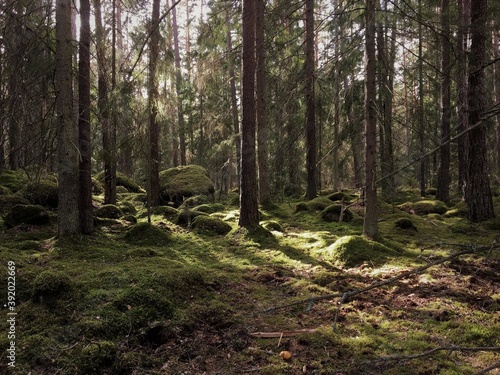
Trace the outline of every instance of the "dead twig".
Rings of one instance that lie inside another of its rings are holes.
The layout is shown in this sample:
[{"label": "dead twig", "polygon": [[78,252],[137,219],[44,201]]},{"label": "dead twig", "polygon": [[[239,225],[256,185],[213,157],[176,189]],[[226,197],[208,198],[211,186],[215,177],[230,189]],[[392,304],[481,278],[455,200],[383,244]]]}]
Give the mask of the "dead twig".
[{"label": "dead twig", "polygon": [[454,352],[474,352],[487,351],[500,352],[500,347],[471,347],[449,346],[443,346],[441,347],[434,348],[424,352],[413,355],[403,356],[388,356],[380,358],[379,361],[405,361],[410,360],[417,359],[429,356],[437,352],[443,351]]},{"label": "dead twig", "polygon": [[265,332],[257,332],[249,333],[249,336],[259,338],[278,338],[287,337],[295,336],[307,333],[315,333],[317,329],[298,329],[300,330],[287,331]]},{"label": "dead twig", "polygon": [[475,375],[482,375],[486,374],[492,370],[499,368],[500,368],[500,361],[499,361],[488,367],[482,370]]}]

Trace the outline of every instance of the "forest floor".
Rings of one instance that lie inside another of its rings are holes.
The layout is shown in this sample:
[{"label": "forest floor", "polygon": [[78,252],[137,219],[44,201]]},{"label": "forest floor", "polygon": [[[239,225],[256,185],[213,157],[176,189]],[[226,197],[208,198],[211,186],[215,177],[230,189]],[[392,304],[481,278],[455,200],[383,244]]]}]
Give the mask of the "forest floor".
[{"label": "forest floor", "polygon": [[[15,368],[9,368],[6,350],[0,353],[0,373],[25,374],[209,374],[500,374],[500,280],[499,219],[480,224],[471,224],[459,216],[408,214],[388,204],[382,205],[379,225],[383,243],[393,251],[382,257],[372,254],[358,264],[346,265],[332,257],[333,245],[340,237],[362,234],[362,207],[353,206],[354,218],[350,223],[326,222],[315,209],[296,212],[297,201],[289,201],[260,212],[264,220],[272,223],[275,230],[250,233],[237,229],[237,207],[226,204],[217,215],[232,226],[233,231],[224,236],[194,231],[177,225],[161,214],[152,215],[152,224],[169,235],[164,238],[126,236],[133,224],[122,220],[101,221],[94,235],[55,241],[54,226],[22,226],[0,230],[2,286],[7,281],[7,261],[15,262],[16,289]],[[134,202],[140,223],[146,221],[142,204],[123,193],[120,199]],[[393,224],[402,217],[411,219],[415,228],[401,229]],[[9,347],[8,326],[4,324],[0,334],[0,347]],[[381,285],[343,299],[337,295],[364,289],[377,283]],[[442,259],[464,249],[470,252],[439,263]],[[418,272],[407,272],[430,263],[438,263]],[[500,214],[500,197],[495,197],[495,209]],[[2,292],[1,307],[6,304],[6,293]],[[419,200],[408,193],[404,200]],[[8,311],[4,306],[1,310],[6,321]]]}]

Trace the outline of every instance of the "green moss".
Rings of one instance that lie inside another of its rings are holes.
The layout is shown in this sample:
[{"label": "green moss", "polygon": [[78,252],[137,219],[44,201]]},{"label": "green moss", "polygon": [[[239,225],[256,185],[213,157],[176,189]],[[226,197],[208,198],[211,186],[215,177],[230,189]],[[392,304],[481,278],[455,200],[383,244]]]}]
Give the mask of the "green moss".
[{"label": "green moss", "polygon": [[190,197],[199,194],[212,196],[215,191],[214,184],[210,179],[207,171],[203,167],[196,165],[187,165],[168,169],[160,172],[160,189],[161,199],[163,203],[173,202],[178,206],[182,203],[184,198]]},{"label": "green moss", "polygon": [[422,200],[415,202],[406,202],[399,206],[400,209],[407,212],[412,213],[419,215],[425,215],[433,213],[439,214],[441,215],[447,212],[448,209],[445,203],[435,200]]},{"label": "green moss", "polygon": [[112,204],[107,204],[97,208],[94,212],[95,216],[102,218],[117,219],[123,216],[124,212],[117,206]]},{"label": "green moss", "polygon": [[[330,205],[323,210],[321,214],[321,218],[325,221],[332,222],[339,222],[340,217],[342,209],[342,205],[336,204],[332,204],[334,205]],[[354,215],[352,213],[349,209],[345,208],[343,212],[342,218],[342,222],[349,222],[353,219]]]},{"label": "green moss", "polygon": [[351,200],[352,198],[353,197],[349,194],[345,192],[339,191],[340,192],[335,192],[331,194],[329,194],[327,198],[332,201],[344,201],[346,202]]},{"label": "green moss", "polygon": [[129,192],[126,187],[125,187],[121,185],[117,185],[116,188],[116,193],[119,194],[125,194],[129,193]]},{"label": "green moss", "polygon": [[332,260],[347,267],[353,267],[358,266],[366,262],[376,264],[380,264],[387,260],[387,256],[394,256],[398,254],[395,251],[380,243],[366,239],[365,237],[356,235],[340,237],[335,243],[330,246],[327,250]]},{"label": "green moss", "polygon": [[394,225],[396,228],[407,229],[412,229],[416,230],[416,228],[412,220],[408,218],[404,217],[400,218],[399,218],[394,221]]},{"label": "green moss", "polygon": [[294,197],[298,198],[299,197],[303,194],[303,190],[301,186],[296,184],[288,184],[284,187],[283,191],[284,195],[288,197]]},{"label": "green moss", "polygon": [[50,218],[46,210],[42,206],[34,205],[16,205],[11,208],[7,214],[4,219],[4,224],[9,228],[17,226],[21,224],[40,225],[45,225],[50,224]]},{"label": "green moss", "polygon": [[122,218],[122,220],[124,220],[130,223],[135,224],[137,223],[137,219],[134,215],[130,215],[130,214],[128,215],[124,215]]},{"label": "green moss", "polygon": [[[144,190],[133,180],[131,178],[120,172],[116,172],[116,184],[117,186],[121,186],[127,189],[127,192],[140,193],[144,192]],[[102,172],[98,174],[97,173],[96,178],[100,183],[104,183],[104,172]]]},{"label": "green moss", "polygon": [[92,185],[92,194],[97,195],[99,195],[104,193],[104,188],[102,184],[97,178],[93,177],[92,177],[91,181]]},{"label": "green moss", "polygon": [[283,232],[284,230],[281,224],[277,221],[272,220],[268,220],[261,223],[261,225],[266,229],[270,231],[272,231]]},{"label": "green moss", "polygon": [[121,201],[118,206],[122,211],[125,214],[130,214],[135,215],[137,212],[137,210],[135,206],[132,202],[128,201]]},{"label": "green moss", "polygon": [[487,230],[496,231],[500,231],[500,217],[497,217],[483,222],[481,223],[481,227]]},{"label": "green moss", "polygon": [[299,202],[295,207],[294,213],[308,211],[310,210],[309,205],[305,202]]},{"label": "green moss", "polygon": [[199,205],[194,208],[195,211],[202,212],[209,214],[217,212],[224,211],[226,207],[222,204],[218,203],[214,203],[212,204],[205,204]]},{"label": "green moss", "polygon": [[211,203],[212,199],[208,196],[206,195],[201,194],[193,196],[185,199],[184,200],[180,206],[179,209],[187,209],[205,204],[207,204]]},{"label": "green moss", "polygon": [[72,283],[69,277],[65,273],[48,270],[41,273],[33,280],[33,290],[32,299],[36,302],[45,302],[50,303],[70,291]]},{"label": "green moss", "polygon": [[0,186],[3,186],[9,189],[13,192],[16,192],[20,190],[25,187],[28,182],[28,177],[25,171],[21,170],[0,170]]},{"label": "green moss", "polygon": [[183,210],[179,212],[179,213],[176,220],[176,224],[183,226],[187,226],[191,225],[193,221],[196,217],[202,215],[207,216],[209,215],[205,213],[192,210]]},{"label": "green moss", "polygon": [[133,226],[127,231],[123,237],[125,242],[137,245],[153,245],[160,246],[169,244],[172,241],[170,233],[167,232],[151,224],[145,222],[141,222]]},{"label": "green moss", "polygon": [[19,194],[8,194],[6,195],[0,195],[0,213],[4,214],[8,212],[13,206],[18,205],[30,205],[30,203],[28,199]]},{"label": "green moss", "polygon": [[78,359],[78,373],[84,375],[103,373],[105,369],[110,368],[114,365],[118,351],[118,349],[115,343],[111,341],[100,340],[100,341],[93,342],[83,347],[83,348]]},{"label": "green moss", "polygon": [[331,200],[325,197],[320,196],[313,199],[308,202],[307,203],[310,209],[317,211],[321,211],[323,210],[332,204]]},{"label": "green moss", "polygon": [[11,195],[12,193],[12,191],[7,187],[0,185],[0,195]]},{"label": "green moss", "polygon": [[198,215],[200,216],[195,217],[192,223],[192,228],[196,230],[197,232],[218,234],[219,235],[225,235],[231,231],[232,227],[228,224],[222,220],[217,218],[203,215]]},{"label": "green moss", "polygon": [[42,180],[38,182],[31,182],[26,185],[20,192],[23,196],[27,198],[31,204],[39,205],[54,208],[58,208],[58,187],[56,182],[49,180]]},{"label": "green moss", "polygon": [[451,209],[447,211],[446,210],[445,216],[448,217],[466,217],[468,212],[468,208],[466,203],[464,202],[459,202]]},{"label": "green moss", "polygon": [[175,218],[179,215],[179,210],[169,206],[166,206],[164,207],[163,216],[166,218],[170,220],[174,219]]},{"label": "green moss", "polygon": [[314,283],[324,287],[332,283],[336,280],[337,275],[335,273],[324,271],[318,271],[313,274],[313,278],[312,278]]}]

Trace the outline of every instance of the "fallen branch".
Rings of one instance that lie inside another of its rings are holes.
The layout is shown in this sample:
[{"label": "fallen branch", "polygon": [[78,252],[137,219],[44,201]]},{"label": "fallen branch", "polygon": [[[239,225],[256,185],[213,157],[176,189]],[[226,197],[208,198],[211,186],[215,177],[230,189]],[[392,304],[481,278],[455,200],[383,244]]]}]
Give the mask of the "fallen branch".
[{"label": "fallen branch", "polygon": [[459,352],[478,352],[483,351],[496,352],[500,352],[500,347],[470,347],[448,346],[439,347],[428,350],[428,351],[413,355],[403,356],[389,356],[383,357],[378,360],[383,361],[405,361],[410,360],[417,359],[429,356],[437,352],[443,351],[454,352],[458,351]]},{"label": "fallen branch", "polygon": [[[387,285],[394,283],[394,282],[408,277],[412,275],[420,273],[429,268],[446,262],[466,254],[471,254],[483,251],[490,251],[492,247],[490,246],[460,245],[466,249],[454,253],[448,256],[431,262],[423,266],[417,267],[411,270],[404,272],[397,276],[382,281],[376,282],[364,288],[351,290],[346,292],[313,297],[306,299],[290,303],[285,305],[272,307],[264,310],[262,312],[267,313],[292,307],[300,305],[308,304],[308,310],[312,304],[312,303],[321,301],[330,300],[337,298],[341,298],[341,303],[345,303],[353,297],[359,294]],[[495,247],[500,247],[500,245],[496,245]]]},{"label": "fallen branch", "polygon": [[492,370],[499,368],[500,368],[500,361],[499,361],[488,367],[482,370],[475,375],[484,375],[491,371]]},{"label": "fallen branch", "polygon": [[259,338],[273,338],[290,337],[299,335],[307,333],[314,333],[318,330],[314,329],[302,329],[298,330],[290,331],[268,332],[257,332],[249,333],[249,336]]}]

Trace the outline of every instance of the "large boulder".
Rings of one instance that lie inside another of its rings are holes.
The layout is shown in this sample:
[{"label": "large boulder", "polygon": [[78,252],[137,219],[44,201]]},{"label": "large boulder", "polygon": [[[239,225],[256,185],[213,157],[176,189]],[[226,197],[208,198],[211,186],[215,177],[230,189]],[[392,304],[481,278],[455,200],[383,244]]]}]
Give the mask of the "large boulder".
[{"label": "large boulder", "polygon": [[5,217],[4,220],[5,225],[9,228],[17,226],[21,224],[40,225],[46,225],[50,223],[50,218],[47,212],[44,207],[37,205],[14,205],[9,211]]},{"label": "large boulder", "polygon": [[169,202],[173,202],[175,207],[179,207],[182,203],[184,199],[192,196],[201,194],[213,197],[215,190],[213,182],[210,179],[206,169],[197,165],[188,165],[168,169],[160,172],[160,196],[161,204],[167,205]]}]

